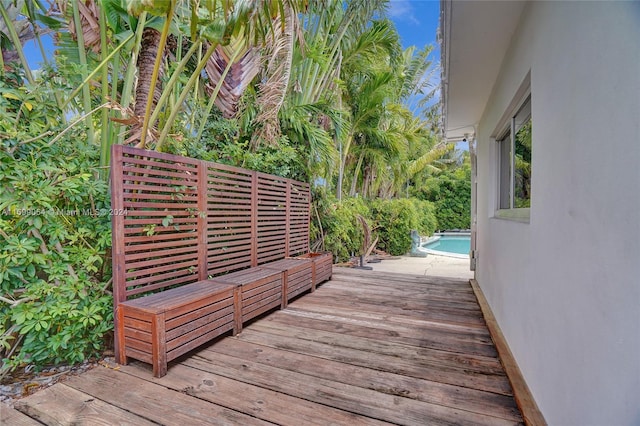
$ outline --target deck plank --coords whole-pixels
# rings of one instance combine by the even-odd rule
[[[119,372],[106,368],[96,368],[84,374],[70,379],[64,384],[77,390],[120,408],[136,407],[137,414],[159,424],[181,426],[193,424],[232,425],[265,425],[269,423],[236,411],[190,397],[175,390],[169,390],[164,386],[134,377],[128,377]],[[123,379],[126,379],[127,387],[122,386]]]
[[[464,424],[489,425],[514,424],[514,422],[499,418],[434,404],[417,401],[412,399],[336,382],[327,379],[314,377],[241,359],[235,356],[230,356],[209,351],[201,351],[182,362],[184,364],[207,372],[211,372],[248,383],[252,383],[288,395],[295,395],[301,398],[357,414],[370,416],[388,422],[420,426],[427,424],[434,425],[455,425]]]
[[[334,315],[338,314],[357,319],[377,321],[387,327],[392,328],[396,326],[413,328],[418,332],[429,332],[432,330],[438,330],[456,333],[465,335],[489,337],[491,336],[486,327],[470,326],[426,319],[427,318],[412,316],[405,313],[399,313],[391,314],[383,312],[379,310],[365,310],[349,307],[341,307],[338,312],[333,306],[325,306],[317,303],[314,307],[306,306],[304,310],[312,312],[333,314]],[[294,305],[291,310],[295,311],[298,306]]]
[[[0,425],[21,426],[41,426],[41,423],[37,421],[15,409],[3,403],[0,403]]]
[[[267,345],[271,344],[279,348],[354,365],[364,366],[375,370],[384,371],[427,380],[508,395],[512,395],[512,391],[506,376],[502,375],[485,374],[475,371],[449,367],[438,364],[421,364],[389,355],[382,355],[364,350],[356,350],[343,347],[338,344],[319,344],[312,341],[295,339],[280,335],[276,337],[267,333],[256,332],[251,329],[247,329],[238,337],[243,340]]]
[[[458,341],[492,346],[491,336],[485,333],[475,331],[475,327],[467,327],[442,321],[436,321],[425,322],[421,325],[393,323],[384,312],[367,311],[364,306],[358,305],[354,308],[341,308],[337,311],[336,306],[328,306],[317,303],[313,300],[301,301],[297,304],[291,306],[289,310],[282,311],[282,315],[278,316],[279,321],[284,315],[318,321],[341,322],[356,326],[373,327],[381,330],[385,330],[393,336],[411,339],[420,339],[426,335],[434,338],[438,336],[446,340],[454,339]]]
[[[464,407],[467,411],[494,416],[516,421],[521,418],[513,398],[488,392],[433,382],[381,371],[373,371],[366,367],[351,365],[303,354],[296,353],[241,341],[237,339],[226,339],[206,349],[208,351],[287,370],[372,390],[390,395],[395,395],[450,407]]]
[[[338,315],[318,314],[308,311],[294,314],[293,309],[313,305],[305,303],[290,307],[290,312],[285,313],[291,320],[283,320],[284,315],[274,316],[271,322],[282,322],[294,324],[313,330],[332,331],[347,335],[387,341],[415,346],[490,357],[497,357],[497,352],[489,337],[475,338],[467,336],[463,338],[457,338],[453,333],[434,331],[430,333],[414,334],[406,328],[400,327],[388,329],[382,325],[378,327],[376,322],[351,321],[347,318],[342,318]]]
[[[337,267],[332,270],[337,273],[335,277],[351,282],[363,282],[369,285],[388,285],[388,283],[402,284],[403,287],[435,288],[448,291],[458,290],[467,291],[471,290],[470,285],[466,279],[439,277],[429,277],[422,275],[394,273],[390,272],[372,271],[365,271],[349,268],[341,268]]]
[[[317,292],[300,296],[286,308],[254,320],[238,336],[219,339],[170,363],[167,375],[160,379],[153,378],[149,364],[134,362],[116,370],[100,367],[18,401],[16,406],[23,420],[47,424],[190,424],[371,425],[397,424],[412,425],[522,424],[523,420],[475,295],[469,283],[462,280],[334,268],[332,279],[318,287]]]
[[[440,287],[406,287],[401,290],[402,297],[409,298],[424,298],[426,294],[430,303],[446,306],[458,306],[475,310],[479,310],[479,306],[472,293],[466,290],[445,290]],[[356,292],[361,294],[380,295],[386,296],[390,293],[398,293],[397,283],[390,285],[373,285],[365,287],[360,286],[354,287],[353,282],[344,281],[339,278],[333,280],[325,287],[335,293],[352,293]]]
[[[296,425],[303,424],[323,426],[339,424],[359,426],[376,426],[388,424],[365,416],[360,416],[330,407],[280,393],[258,386],[222,376],[210,371],[205,371],[180,364],[173,366],[163,378],[159,379],[150,376],[147,370],[135,362],[130,365],[121,367],[121,371],[132,376],[151,381],[202,400],[208,401],[273,423],[285,425]]]
[[[394,299],[385,301],[381,300],[377,301],[368,300],[364,297],[344,298],[330,297],[323,294],[314,294],[305,300],[304,298],[298,301],[305,306],[313,304],[319,304],[325,306],[332,306],[336,308],[352,308],[357,307],[366,311],[382,312],[390,314],[406,314],[410,313],[419,315],[426,319],[459,325],[463,325],[482,328],[486,327],[484,320],[481,313],[472,313],[451,310],[435,309],[422,305],[420,301],[402,300],[393,300],[398,299],[397,295],[391,294],[389,297]]]
[[[61,382],[53,386],[36,393],[15,403],[16,409],[37,420],[47,425],[85,425],[89,426],[102,425],[108,426],[116,424],[138,426],[153,425],[157,424],[143,417],[119,408],[70,387]]]
[[[442,350],[409,345],[390,341],[348,335],[340,332],[339,328],[335,331],[315,330],[292,323],[288,324],[270,320],[260,322],[253,325],[247,334],[237,336],[240,340],[251,341],[254,332],[267,333],[263,338],[265,346],[270,346],[268,339],[271,339],[272,343],[280,346],[294,340],[299,340],[298,345],[305,345],[311,343],[323,344],[331,347],[351,349],[376,354],[385,355],[407,361],[417,365],[422,365],[434,368],[443,367],[447,369],[457,369],[463,372],[472,371],[487,374],[505,376],[501,363],[497,358],[467,354],[456,353]]]

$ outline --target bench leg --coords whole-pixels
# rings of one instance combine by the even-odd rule
[[[316,269],[316,262],[314,261],[312,261],[312,280],[311,293],[313,293],[316,289],[317,280]]]
[[[167,354],[166,343],[165,322],[165,318],[164,314],[154,315],[152,319],[152,357],[153,373],[154,377],[163,377],[167,372]]]
[[[282,292],[281,309],[285,309],[287,307],[288,303],[288,274],[286,270],[281,272],[282,290]]]
[[[114,339],[115,359],[117,363],[125,366],[128,362],[126,355],[125,343],[124,330],[124,313],[122,308],[118,307],[116,310],[116,323],[114,329]]]
[[[233,299],[234,297],[234,325],[233,334],[234,336],[241,333],[243,324],[242,317],[242,303],[241,286],[237,286],[234,290]]]

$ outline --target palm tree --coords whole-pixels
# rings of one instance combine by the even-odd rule
[[[388,20],[374,21],[372,25],[356,36],[351,37],[345,47],[340,79],[344,82],[343,102],[350,110],[350,124],[344,140],[340,141],[340,158],[337,194],[342,194],[343,175],[348,162],[354,163],[351,151],[354,143],[365,143],[378,135],[385,137],[378,129],[386,105],[393,95],[392,90],[393,70],[396,65],[400,50],[400,45],[398,35],[392,23]],[[355,173],[352,177],[351,194],[355,194],[355,187],[364,157],[360,157],[356,163]],[[386,142],[380,143],[395,145],[388,137]]]
[[[434,90],[431,77],[434,68],[428,58],[432,48],[428,46],[418,51],[412,47],[399,54],[399,43],[393,41],[395,30],[391,24],[383,21],[371,27],[371,38],[390,41],[385,50],[361,50],[359,55],[354,55],[351,67],[348,62],[343,68],[346,87],[345,102],[351,107],[351,126],[346,142],[342,160],[351,177],[351,195],[361,194],[368,197],[378,196],[389,197],[398,193],[414,175],[430,165],[449,149],[439,145],[434,147],[436,138],[430,128],[429,122],[424,119]],[[385,44],[378,42],[372,45],[380,47]],[[387,60],[379,60],[385,52]]]
[[[290,139],[308,148],[308,165],[310,169],[316,170],[325,178],[329,178],[336,162],[339,164],[339,181],[342,181],[342,162],[336,148],[343,145],[347,134],[347,111],[342,104],[342,86],[340,79],[345,61],[356,55],[355,42],[367,30],[374,15],[384,12],[385,0],[359,0],[350,2],[346,5],[342,2],[311,2],[307,12],[302,18],[302,27],[304,35],[304,44],[296,44],[291,71],[291,84],[289,92],[284,102],[280,118],[283,129]]]
[[[102,72],[100,85],[103,111],[101,149],[104,154],[103,164],[108,164],[108,147],[113,143],[131,143],[141,147],[154,146],[159,150],[167,138],[177,117],[191,98],[200,99],[204,89],[212,99],[200,124],[199,137],[212,106],[219,95],[218,107],[229,116],[237,109],[238,98],[268,59],[269,46],[280,46],[283,35],[288,34],[304,4],[302,0],[199,2],[187,0],[126,0],[127,11],[120,7],[120,0],[56,0],[68,20],[67,31],[78,44],[72,53],[84,68],[83,83],[69,98],[81,94],[81,106],[90,138],[94,135],[92,113],[94,109],[90,86],[98,72]],[[131,126],[126,139],[117,128],[122,125]],[[275,72],[262,78],[267,81],[282,79]],[[287,49],[273,50],[272,60]],[[120,111],[122,115],[114,117],[107,109]],[[271,105],[264,110],[277,111],[279,105]],[[200,78],[204,68],[209,78]],[[271,87],[275,84],[265,84],[265,91]],[[279,91],[271,89],[269,94]]]

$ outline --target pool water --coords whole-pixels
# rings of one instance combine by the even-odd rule
[[[434,242],[423,245],[424,248],[431,250],[452,253],[467,255],[470,251],[470,236],[442,236],[439,240]]]

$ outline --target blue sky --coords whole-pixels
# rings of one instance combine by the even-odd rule
[[[25,44],[24,49],[25,55],[28,62],[32,70],[39,69],[40,67],[39,65],[43,62],[41,53],[37,45],[35,40],[31,40]],[[50,36],[43,36],[41,38],[46,52],[51,53],[54,49],[53,38]]]
[[[421,50],[425,45],[432,44],[434,49],[430,56],[433,66],[439,65],[440,59],[440,48],[436,41],[436,34],[439,23],[440,5],[439,0],[390,0],[388,11],[389,16],[394,22],[400,36],[403,47],[415,46]],[[434,72],[429,77],[432,87],[438,86],[440,79],[440,72],[434,68]],[[409,102],[409,108],[413,110],[415,108],[420,97],[413,97]],[[439,91],[436,91],[435,95],[430,104],[436,103],[439,98]]]
[[[427,44],[434,44],[438,50],[435,54],[439,55],[439,48],[436,43],[436,33],[439,22],[439,10],[440,4],[439,0],[390,0],[389,5],[389,16],[395,23],[401,37],[402,43],[405,48],[412,45],[422,48]]]

